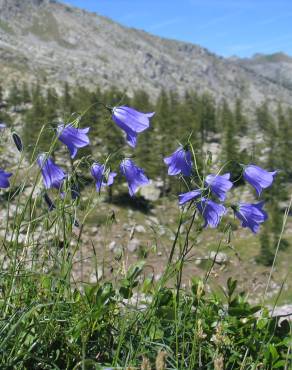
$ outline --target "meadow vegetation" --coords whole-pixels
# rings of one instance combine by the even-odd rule
[[[292,365],[292,324],[284,317],[272,316],[273,311],[280,299],[284,282],[270,308],[266,306],[268,290],[280,252],[289,250],[289,237],[285,233],[289,225],[289,184],[292,179],[292,164],[288,154],[292,137],[292,110],[279,107],[276,112],[270,112],[266,103],[250,114],[245,113],[240,100],[233,105],[225,101],[217,105],[212,97],[189,92],[181,99],[176,94],[162,92],[157,102],[151,102],[146,93],[139,91],[131,98],[116,89],[89,91],[82,87],[71,88],[66,84],[61,95],[52,89],[43,90],[39,84],[31,89],[24,84],[21,88],[15,83],[5,99],[0,88],[1,158],[0,163],[6,177],[1,178],[1,207],[5,212],[1,233],[0,338],[0,369],[217,369],[290,369]],[[96,254],[95,244],[87,237],[87,224],[94,224],[110,238],[121,215],[104,211],[106,207],[117,204],[116,212],[136,208],[142,221],[152,204],[135,195],[137,188],[148,183],[148,177],[160,183],[161,201],[170,209],[163,208],[164,217],[172,217],[172,237],[162,234],[166,249],[163,268],[158,280],[151,272],[142,249],[137,260],[131,261],[123,251],[113,257],[110,274],[98,275],[99,255],[95,256],[96,278],[93,282],[78,273],[86,256],[83,249],[85,244]],[[210,280],[216,266],[216,258],[222,245],[234,250],[233,240],[243,225],[250,235],[239,243],[251,243],[253,236],[260,247],[255,259],[260,266],[269,266],[265,290],[256,304],[249,301],[246,293],[231,275],[220,291],[210,289]],[[204,276],[184,276],[186,268],[201,248],[206,248],[208,241],[217,252],[205,265]],[[5,156],[6,134],[12,138],[15,154],[14,162]],[[237,204],[246,188],[250,189],[246,196],[244,207]],[[155,250],[154,233],[145,236]],[[259,197],[265,202],[265,211],[261,205],[254,210]],[[131,138],[126,146],[122,130]],[[145,116],[138,112],[155,112],[155,116]],[[138,111],[125,111],[125,106],[133,107]],[[125,179],[130,195],[125,196]],[[216,184],[208,174],[216,174]],[[258,194],[252,189],[261,184]],[[235,193],[226,197],[232,186]],[[14,119],[21,116],[21,124]],[[210,232],[204,225],[215,229]]]

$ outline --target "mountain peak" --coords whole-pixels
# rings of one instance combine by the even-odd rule
[[[252,58],[253,60],[263,62],[272,63],[287,62],[291,62],[291,57],[283,52],[275,52],[277,53],[269,54],[259,54],[261,53],[255,54]]]
[[[14,80],[30,82],[45,80],[47,84],[58,88],[65,81],[73,85],[77,83],[94,89],[98,85],[104,89],[114,85],[126,90],[130,94],[139,89],[145,90],[153,99],[158,96],[161,90],[174,91],[182,95],[189,89],[201,93],[207,92],[214,96],[216,100],[241,98],[247,106],[257,105],[267,99],[271,102],[281,100],[285,103],[292,104],[292,88],[265,77],[257,71],[250,70],[236,61],[224,59],[199,46],[158,37],[139,30],[125,27],[104,17],[69,6],[54,0],[0,0],[0,64],[1,70],[0,81]]]
[[[57,1],[51,0],[0,0],[0,9],[3,10],[7,10],[15,8],[18,9],[22,9],[28,6],[38,6],[55,2]]]

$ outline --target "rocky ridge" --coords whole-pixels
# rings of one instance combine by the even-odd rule
[[[289,56],[283,53],[276,53],[268,55],[257,54],[250,58],[241,59],[237,58],[234,59],[238,64],[256,73],[268,79],[272,82],[284,87],[288,89],[292,89],[292,57]]]
[[[218,100],[225,98],[229,100],[239,97],[251,108],[266,99],[271,102],[281,101],[287,104],[292,104],[292,90],[246,66],[235,61],[222,58],[197,45],[160,38],[139,30],[125,27],[105,17],[63,4],[53,0],[0,0],[0,65],[1,71],[0,82],[14,79],[32,82],[38,80],[44,83],[58,87],[65,81],[71,84],[79,84],[91,87],[98,85],[103,88],[115,85],[131,94],[134,90],[145,89],[153,99],[157,97],[161,89],[174,90],[181,94],[188,89],[194,90],[200,93],[209,92]]]

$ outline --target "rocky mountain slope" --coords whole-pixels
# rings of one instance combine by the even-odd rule
[[[154,98],[158,95],[161,89],[176,90],[181,94],[187,89],[195,90],[200,93],[207,91],[213,94],[218,100],[225,98],[230,100],[240,96],[249,108],[267,99],[272,102],[280,100],[288,104],[292,104],[292,90],[242,63],[222,58],[199,46],[156,37],[140,30],[126,28],[104,17],[62,4],[53,0],[0,0],[0,82],[15,79],[33,81],[40,79],[51,85],[57,86],[67,80],[71,85],[77,83],[91,87],[97,84],[104,88],[115,84],[129,93],[136,89],[144,89]]]
[[[269,79],[269,80],[289,89],[292,89],[292,57],[289,56],[283,53],[275,53],[270,55],[256,54],[251,58],[241,59],[237,59],[236,62],[240,65],[264,77]]]

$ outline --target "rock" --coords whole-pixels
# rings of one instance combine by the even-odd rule
[[[292,306],[291,304],[287,304],[285,305],[276,307],[270,311],[271,316],[276,317],[282,317],[282,320],[280,321],[287,320],[292,322]]]
[[[91,228],[91,233],[94,234],[98,233],[99,230],[98,227],[94,226]]]
[[[211,251],[209,256],[207,257],[211,260],[214,260],[215,258],[215,262],[219,264],[224,264],[228,262],[229,260],[229,258],[225,253],[221,252]]]
[[[149,216],[148,220],[150,221],[150,226],[151,224],[151,223],[155,223],[155,224],[159,225],[159,221],[156,217],[152,216]]]
[[[142,187],[140,190],[140,194],[147,200],[152,201],[156,201],[160,198],[161,192],[161,191],[154,182],[151,182],[151,183],[147,185]]]
[[[110,242],[110,244],[108,245],[108,249],[111,251],[114,251],[117,245],[115,241],[114,241]]]
[[[139,233],[146,233],[146,230],[144,226],[142,225],[136,225],[135,227],[135,231],[137,231]]]
[[[103,278],[104,274],[103,268],[100,266],[97,268],[97,279],[100,280]]]
[[[159,235],[162,236],[166,234],[166,231],[164,227],[159,227],[158,232]]]
[[[125,223],[124,222],[123,226],[122,226],[124,231],[131,231],[131,226],[129,224]]]
[[[95,284],[96,283],[103,278],[104,272],[103,274],[103,269],[100,265],[97,269],[97,271],[92,273],[89,278],[89,282],[92,284]]]
[[[122,254],[123,249],[121,245],[117,244],[117,242],[115,241],[111,241],[113,242],[110,242],[108,246],[108,250],[112,252],[113,253],[118,256]]]
[[[162,275],[163,274],[159,273],[157,274],[156,274],[154,278],[156,280],[154,281],[159,281],[161,279]]]
[[[131,240],[130,240],[128,244],[127,248],[129,252],[135,252],[141,244],[140,240],[139,240],[135,238]]]

